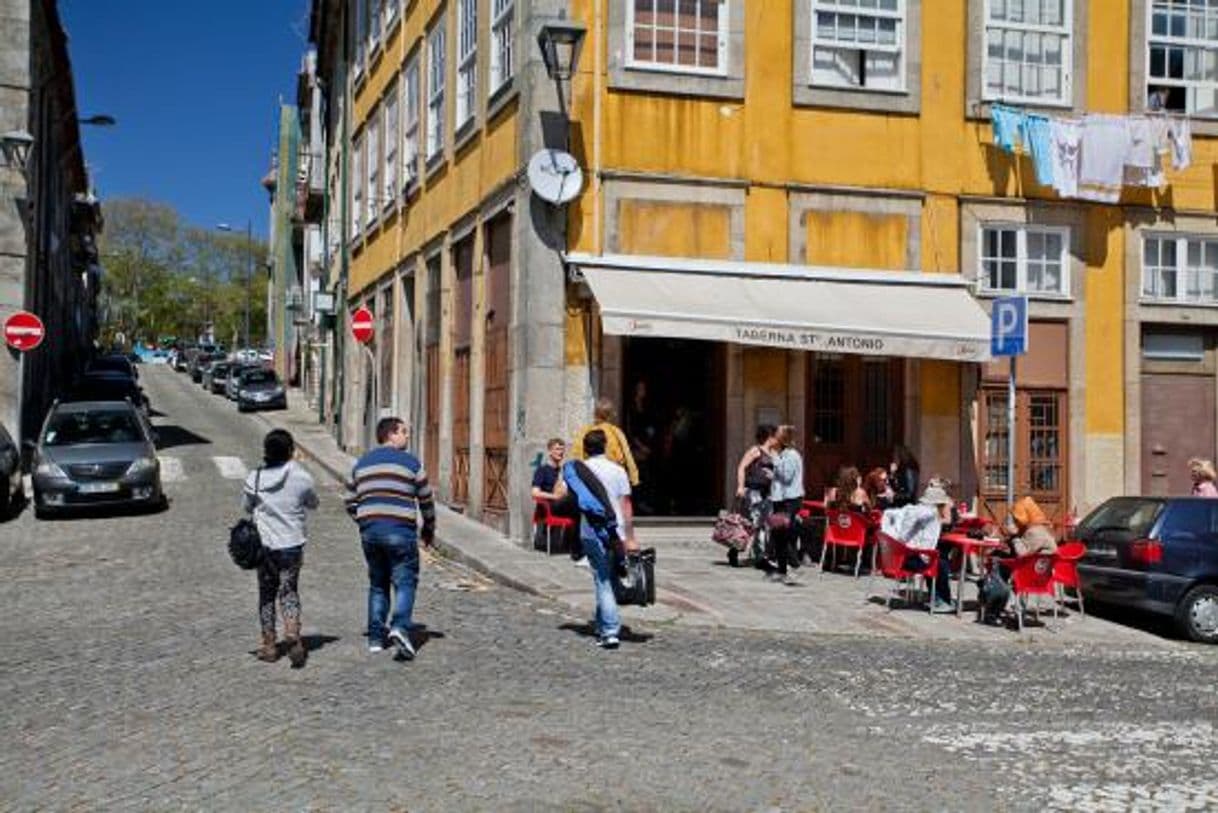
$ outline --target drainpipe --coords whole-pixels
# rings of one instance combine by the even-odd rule
[[[340,223],[339,227],[340,243],[340,276],[335,299],[334,400],[334,431],[341,447],[343,434],[345,371],[344,366],[345,354],[347,307],[347,290],[349,270],[349,215],[348,208],[350,180],[348,174],[349,154],[349,124],[351,113],[352,96],[348,79],[349,51],[349,27],[348,14],[343,13],[343,54],[341,76],[341,85],[344,102],[342,114],[340,144]]]

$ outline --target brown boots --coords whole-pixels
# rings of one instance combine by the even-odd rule
[[[260,644],[256,652],[256,657],[260,660],[266,662],[274,662],[278,660],[279,656],[278,647],[276,641],[276,635],[274,631],[262,633]]]
[[[285,622],[285,639],[288,649],[288,655],[292,668],[300,668],[304,666],[307,658],[307,651],[300,636],[301,625],[299,621],[292,622]]]

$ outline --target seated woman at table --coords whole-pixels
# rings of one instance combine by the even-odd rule
[[[1051,554],[1056,552],[1057,544],[1048,517],[1032,497],[1026,495],[1016,503],[1003,525],[1003,534],[1008,554],[1019,556],[1041,553]]]
[[[940,534],[950,526],[952,501],[944,489],[937,485],[929,485],[917,503],[883,512],[881,524],[882,532],[903,543],[913,550],[939,550],[938,568],[934,578],[935,595],[931,608],[934,613],[953,612],[950,580],[949,551],[946,545],[940,545]],[[912,553],[903,564],[906,570],[921,572],[927,569],[928,564],[922,556]]]
[[[876,510],[886,510],[895,506],[895,494],[890,484],[888,471],[881,467],[876,467],[867,474],[863,482],[863,488],[872,507]]]
[[[832,497],[829,502],[829,508],[840,511],[853,511],[865,513],[870,511],[872,507],[871,502],[866,491],[862,488],[862,482],[858,469],[852,466],[844,466],[839,469]]]

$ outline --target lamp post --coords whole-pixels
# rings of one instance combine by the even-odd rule
[[[576,72],[586,30],[584,25],[567,20],[563,11],[558,17],[543,24],[538,31],[537,40],[548,77],[556,82],[560,110],[567,118],[567,106],[565,101],[562,83],[571,80]]]
[[[247,241],[247,256],[245,288],[244,327],[243,339],[244,347],[248,349],[251,345],[250,320],[251,287],[253,272],[253,257],[254,251],[252,233],[252,220],[247,219],[247,227],[246,231]],[[221,223],[216,226],[217,230],[225,232],[233,232],[232,227],[226,223]]]

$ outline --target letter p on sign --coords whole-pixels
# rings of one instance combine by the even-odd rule
[[[1026,297],[1002,297],[994,300],[991,315],[991,356],[1010,356],[1021,355],[1027,352],[1028,342],[1028,310]]]

